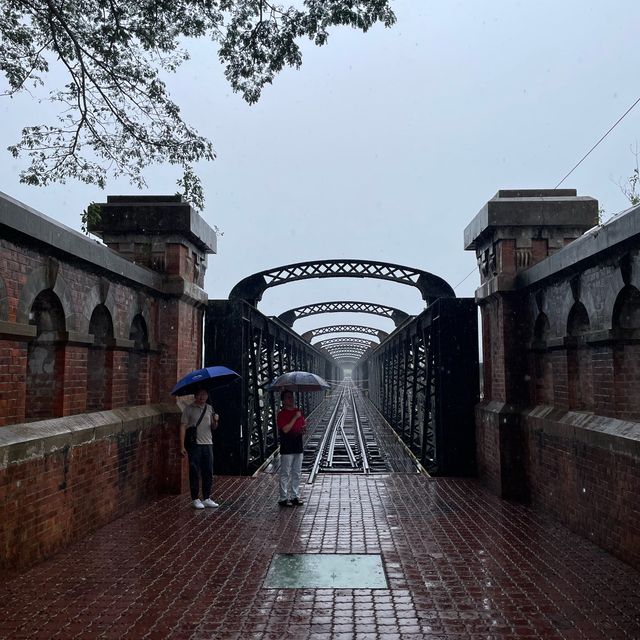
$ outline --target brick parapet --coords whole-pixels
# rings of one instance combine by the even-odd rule
[[[0,193],[0,509],[3,515],[0,531],[1,570],[34,562],[161,492],[185,488],[186,464],[178,451],[177,408],[157,408],[158,403],[175,403],[169,392],[178,378],[201,365],[202,323],[207,296],[201,287],[207,251],[194,234],[204,223],[190,213],[188,251],[179,247],[179,270],[155,271],[131,262],[114,252]],[[181,241],[177,234],[162,245],[170,255]],[[199,270],[193,269],[193,248],[197,248]],[[154,265],[164,269],[165,261]]]
[[[525,447],[529,494],[532,505],[551,514],[570,528],[636,567],[640,569],[640,538],[637,534],[640,523],[640,515],[637,508],[637,490],[640,483],[640,424],[577,412],[564,412],[554,407],[537,407],[522,414],[522,420],[526,441]]]
[[[482,284],[475,294],[483,317],[485,368],[484,402],[476,411],[477,468],[484,482],[501,495],[531,502],[636,566],[640,557],[640,540],[623,532],[640,527],[640,514],[628,499],[609,499],[640,492],[640,476],[632,469],[637,466],[640,441],[640,252],[640,207],[633,207],[606,224],[594,227],[570,243],[563,236],[572,223],[569,215],[564,218],[565,230],[561,230],[551,216],[536,232],[519,228],[520,242],[513,226],[494,219],[467,248],[477,249]],[[532,238],[530,264],[517,257],[523,234]],[[502,201],[499,215],[508,220],[511,215]],[[585,205],[590,199],[569,206],[569,213]]]
[[[3,515],[0,524],[0,575],[28,566],[45,558],[72,541],[80,539],[92,531],[161,493],[180,493],[186,485],[178,448],[179,409],[172,405],[150,405],[142,407],[130,407],[4,427],[0,431],[0,510]]]

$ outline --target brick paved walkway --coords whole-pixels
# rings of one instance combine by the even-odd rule
[[[305,507],[279,509],[274,477],[217,479],[215,497],[223,502],[221,509],[195,512],[184,497],[165,497],[105,527],[91,537],[0,587],[0,638],[85,638],[263,639],[300,638],[390,639],[587,638],[591,639],[640,638],[640,575],[589,543],[522,507],[511,505],[489,495],[475,481],[439,479],[399,474],[374,478],[337,476],[321,478],[308,494]],[[261,587],[272,557],[275,552],[382,553],[389,583],[389,590],[265,589]]]

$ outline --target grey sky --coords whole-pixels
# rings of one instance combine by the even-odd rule
[[[299,260],[348,257],[383,260],[427,269],[456,286],[474,266],[474,256],[462,250],[462,231],[474,214],[500,188],[552,187],[639,95],[637,44],[640,2],[623,0],[611,2],[427,2],[423,0],[394,1],[398,21],[394,29],[377,28],[365,35],[346,29],[334,30],[326,47],[305,46],[302,70],[283,72],[252,108],[230,91],[212,47],[205,41],[191,45],[193,59],[169,83],[188,120],[214,141],[219,160],[200,168],[207,191],[206,221],[223,229],[218,255],[210,258],[206,288],[211,298],[224,298],[239,279],[256,271]],[[629,176],[636,162],[629,149],[640,137],[640,105],[563,185],[599,199],[609,215],[627,206],[616,183]],[[423,306],[417,289],[376,280],[312,280],[268,290],[259,308],[270,315],[301,304],[332,299],[351,299],[385,303],[416,314]],[[38,189],[17,183],[22,163],[0,154],[1,190],[76,229],[81,211],[89,201],[102,201],[107,193],[135,193],[128,183],[113,181],[105,191],[75,183]],[[0,101],[1,148],[18,140],[20,126],[41,122],[43,107],[24,98]],[[148,193],[174,193],[179,168],[159,167],[148,170]],[[360,321],[390,330],[390,321],[335,314],[296,322],[300,332],[330,322]],[[457,295],[472,295],[479,279],[475,273],[457,289]]]

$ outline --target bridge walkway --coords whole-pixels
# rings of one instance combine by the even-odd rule
[[[238,639],[461,640],[535,638],[547,640],[640,638],[640,574],[595,546],[523,506],[501,501],[472,479],[431,478],[423,474],[320,475],[313,485],[305,485],[304,507],[278,508],[276,478],[268,473],[252,477],[216,477],[214,496],[222,504],[218,509],[192,510],[187,496],[165,496],[108,525],[81,542],[0,586],[0,637],[8,639],[126,639],[225,640]],[[381,554],[387,585],[383,588],[277,588],[267,581],[270,562],[279,553],[310,554]]]

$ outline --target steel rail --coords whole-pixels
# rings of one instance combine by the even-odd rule
[[[340,423],[340,428],[342,436],[345,446],[352,468],[357,468],[357,462],[356,457],[349,442],[348,442],[346,434],[344,430],[344,423]],[[346,416],[346,410],[345,413]]]
[[[318,448],[318,452],[315,459],[314,464],[309,474],[307,484],[312,484],[317,476],[321,462],[322,454],[324,450],[333,424],[339,409],[342,403],[342,399],[345,391],[341,389],[340,395],[337,400],[329,420],[328,424],[321,442]]]
[[[368,458],[368,452],[365,446],[362,433],[362,429],[359,417],[358,409],[356,404],[355,395],[352,390],[351,399],[353,408],[355,425],[355,431],[358,439],[358,443],[362,454],[362,465],[364,474],[370,474],[370,468]]]

